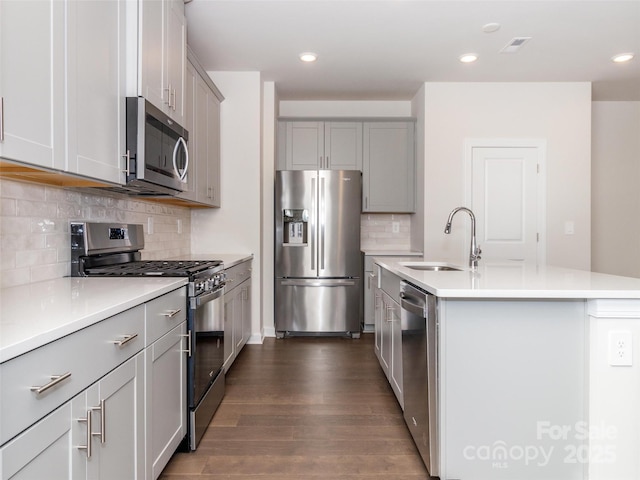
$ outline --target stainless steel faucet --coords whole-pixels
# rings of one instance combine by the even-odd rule
[[[472,269],[476,269],[478,265],[478,262],[481,258],[481,250],[476,241],[476,223],[475,216],[471,210],[465,207],[458,207],[450,212],[444,232],[446,234],[450,234],[453,217],[459,211],[464,211],[468,213],[471,219],[471,241],[470,248],[469,265]]]

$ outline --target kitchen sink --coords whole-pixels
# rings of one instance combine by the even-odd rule
[[[414,270],[429,271],[462,271],[462,269],[452,265],[446,264],[442,264],[430,262],[401,262],[400,265]]]

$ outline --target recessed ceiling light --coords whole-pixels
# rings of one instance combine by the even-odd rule
[[[502,26],[498,23],[488,23],[484,25],[483,24],[482,31],[486,33],[492,33],[498,31],[501,27]]]
[[[632,53],[622,53],[624,54],[619,54],[612,57],[612,61],[618,63],[622,63],[627,62],[634,58],[634,54]]]
[[[300,60],[304,62],[313,62],[317,60],[317,54],[316,54],[312,52],[304,52],[299,55]]]
[[[478,59],[478,55],[474,53],[468,53],[461,55],[459,58],[460,62],[465,63],[470,63],[474,62]]]

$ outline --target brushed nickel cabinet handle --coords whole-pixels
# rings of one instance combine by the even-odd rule
[[[100,412],[101,429],[100,432],[91,432],[91,436],[99,436],[102,444],[106,443],[106,418],[105,399],[100,399],[100,405],[96,407],[92,407],[89,411],[94,411],[99,410]]]
[[[128,177],[130,174],[130,150],[128,150],[125,152],[127,153],[121,156],[125,159],[125,169],[123,170],[123,174],[124,172]]]
[[[181,312],[181,309],[178,309],[174,310],[170,310],[164,313],[163,316],[165,316],[169,318],[172,318],[180,312]]]
[[[57,385],[71,376],[71,371],[61,375],[54,375],[50,377],[52,381],[42,386],[33,386],[29,389],[37,395],[39,395],[43,393]]]
[[[183,353],[187,353],[189,358],[190,357],[192,356],[192,344],[191,333],[190,331],[185,334],[180,334],[181,337],[183,337],[187,338],[187,350],[182,350]]]
[[[92,446],[91,442],[92,438],[92,413],[91,409],[87,411],[87,418],[80,418],[76,421],[87,424],[87,434],[86,438],[87,444],[85,445],[79,445],[75,448],[82,450],[86,450],[86,454],[87,458],[91,458],[92,454]]]
[[[137,333],[133,334],[124,335],[122,340],[118,340],[110,342],[112,343],[118,347],[122,347],[123,346],[134,339],[137,338],[138,334]]]

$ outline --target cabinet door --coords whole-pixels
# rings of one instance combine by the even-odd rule
[[[393,302],[388,295],[383,292],[382,293],[381,331],[380,346],[380,358],[382,367],[388,379],[390,375],[390,367],[392,359],[392,331],[391,327]]]
[[[406,212],[410,213],[415,211],[415,165],[414,142],[414,124],[410,122],[366,122],[364,126],[363,136],[364,140],[363,157],[363,212]]]
[[[374,290],[373,300],[374,316],[375,353],[382,367],[384,368],[382,361],[382,323],[384,320],[383,315],[382,290],[376,286]]]
[[[234,289],[234,308],[233,323],[235,356],[237,356],[244,343],[243,312],[243,308],[245,289],[245,284],[244,282]]]
[[[184,125],[184,89],[186,62],[186,21],[184,17],[184,5],[182,0],[165,0],[166,30],[165,43],[166,41],[166,66],[164,71],[166,78],[162,88],[168,89],[168,95],[167,99],[169,110],[169,115],[180,124]]]
[[[147,472],[151,472],[151,479],[157,479],[164,468],[186,434],[186,355],[183,346],[186,329],[186,322],[184,322],[148,347],[145,352],[146,386],[147,404],[146,421],[147,457],[146,462]]]
[[[235,299],[237,287],[224,295],[224,362],[223,367],[226,373],[233,362],[235,353],[234,328],[234,317]]]
[[[72,418],[70,401],[0,448],[0,477],[4,480],[64,479],[70,478],[72,455],[81,454],[69,452],[72,447],[71,434]]]
[[[187,176],[187,184],[185,190],[177,196],[189,200],[196,200],[196,188],[198,159],[196,155],[196,145],[198,141],[197,134],[195,130],[195,109],[196,105],[195,98],[196,80],[199,76],[191,62],[187,62],[185,77],[185,96],[184,113],[185,111],[184,126],[189,133],[188,149],[189,157],[189,166]]]
[[[402,337],[400,316],[400,307],[395,301],[391,300],[391,309],[389,309],[391,333],[391,361],[389,375],[389,380],[396,396],[401,407],[404,408],[403,396],[402,349]]]
[[[251,302],[252,286],[251,279],[244,283],[243,296],[243,303],[242,301],[243,308],[242,312],[243,336],[243,346],[246,344],[250,337],[252,332],[252,319]]]
[[[4,140],[0,139],[0,157],[51,168],[64,169],[65,163],[65,52],[64,47],[65,25],[65,3],[55,0],[45,1],[0,1],[0,96],[2,100]]]
[[[207,164],[207,172],[206,176],[207,180],[207,191],[208,203],[212,206],[217,207],[221,206],[220,156],[220,102],[213,92],[209,90],[207,96]]]
[[[363,126],[361,122],[325,122],[324,131],[325,140],[324,149],[325,160],[321,168],[335,170],[362,170]]]
[[[93,437],[93,451],[95,455],[88,463],[88,477],[106,479],[144,479],[144,453],[145,449],[144,432],[144,376],[143,353],[141,352],[101,379],[98,383],[87,391],[87,403],[92,412],[93,431],[100,434]]]
[[[139,0],[139,10],[142,17],[141,24],[139,55],[140,83],[138,93],[158,108],[165,110],[168,103],[167,96],[168,92],[164,90],[163,78],[165,65],[164,18],[164,1],[158,0]]]
[[[285,148],[286,160],[286,169],[293,170],[317,170],[324,163],[324,122],[298,121],[287,122],[286,131],[286,144]]]
[[[195,81],[194,102],[194,125],[195,141],[194,145],[195,161],[195,170],[191,171],[196,173],[196,197],[199,202],[207,203],[209,201],[208,180],[208,142],[207,138],[208,134],[208,115],[207,106],[208,88],[204,80],[198,74]],[[189,141],[191,144],[191,137]]]
[[[364,271],[365,278],[364,301],[364,319],[363,332],[370,332],[374,330],[375,318],[375,310],[374,293],[377,278],[375,273],[372,271]]]
[[[68,150],[66,170],[72,172],[116,183],[124,183],[123,163],[124,145],[124,117],[125,59],[125,2],[81,1],[68,2],[67,56],[68,106]]]

